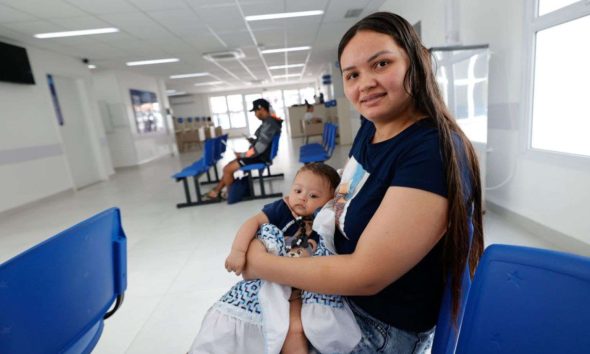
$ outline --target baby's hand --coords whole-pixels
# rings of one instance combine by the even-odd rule
[[[246,260],[246,252],[238,250],[232,249],[228,257],[226,258],[225,265],[226,270],[229,272],[233,271],[236,275],[240,276],[245,266]]]

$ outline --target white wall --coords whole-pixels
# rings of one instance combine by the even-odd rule
[[[521,102],[525,102],[524,79],[523,72],[526,68],[525,33],[527,23],[525,17],[525,6],[531,6],[532,1],[494,0],[460,0],[460,36],[463,44],[489,44],[491,52],[490,65],[487,168],[487,187],[486,198],[496,206],[520,216],[526,220],[565,235],[586,243],[590,243],[590,220],[588,216],[588,201],[590,197],[590,164],[588,159],[575,160],[531,152],[528,148],[528,123]],[[382,6],[382,10],[395,11],[413,23],[421,19],[423,39],[427,47],[445,45],[444,2],[440,0],[434,1],[413,1],[389,0]]]
[[[130,96],[130,89],[134,89],[155,92],[160,103],[163,116],[168,103],[164,90],[164,85],[160,80],[131,72],[106,70],[94,73],[94,87],[97,99],[103,107],[103,121],[107,121],[104,125],[114,167],[134,166],[151,161],[157,158],[174,153],[175,149],[174,137],[170,127],[170,122],[165,125],[169,128],[162,132],[143,134],[138,134]],[[104,117],[106,111],[109,117]]]
[[[73,188],[73,184],[64,153],[64,149],[50,95],[46,77],[47,73],[82,80],[82,108],[84,112],[83,118],[94,131],[91,137],[94,156],[102,179],[107,179],[112,170],[105,145],[104,131],[99,121],[98,108],[94,102],[91,84],[91,74],[79,59],[66,57],[47,51],[12,42],[27,49],[32,68],[35,76],[36,85],[13,84],[0,82],[0,152],[0,212],[26,204]]]
[[[169,97],[173,112],[174,117],[180,117],[211,116],[211,112],[209,104],[208,96],[201,94],[195,94],[191,95],[177,96],[173,96]]]

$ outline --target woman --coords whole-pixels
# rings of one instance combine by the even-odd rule
[[[248,252],[246,273],[248,277],[257,277],[316,292],[346,295],[364,336],[354,352],[412,353],[424,351],[428,346],[437,318],[445,282],[449,282],[452,292],[453,316],[457,316],[461,292],[461,275],[468,261],[472,276],[483,249],[480,178],[477,160],[473,148],[448,111],[439,92],[432,69],[430,55],[409,23],[395,14],[381,12],[367,16],[349,29],[340,42],[338,54],[346,96],[364,117],[350,154],[334,204],[336,231],[334,240],[338,256],[297,259],[281,258],[266,254],[256,242],[252,243]],[[469,223],[473,223],[474,231],[470,241]]]

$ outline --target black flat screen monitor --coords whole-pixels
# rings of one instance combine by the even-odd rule
[[[27,53],[25,48],[1,42],[0,43],[0,81],[13,82],[11,83],[35,84],[34,78]]]

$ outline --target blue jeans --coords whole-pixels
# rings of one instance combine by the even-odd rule
[[[409,332],[398,329],[382,322],[374,318],[352,302],[348,301],[351,308],[361,329],[362,335],[361,341],[352,352],[357,354],[372,353],[385,353],[406,354],[423,353],[431,347],[434,329],[420,333]]]

